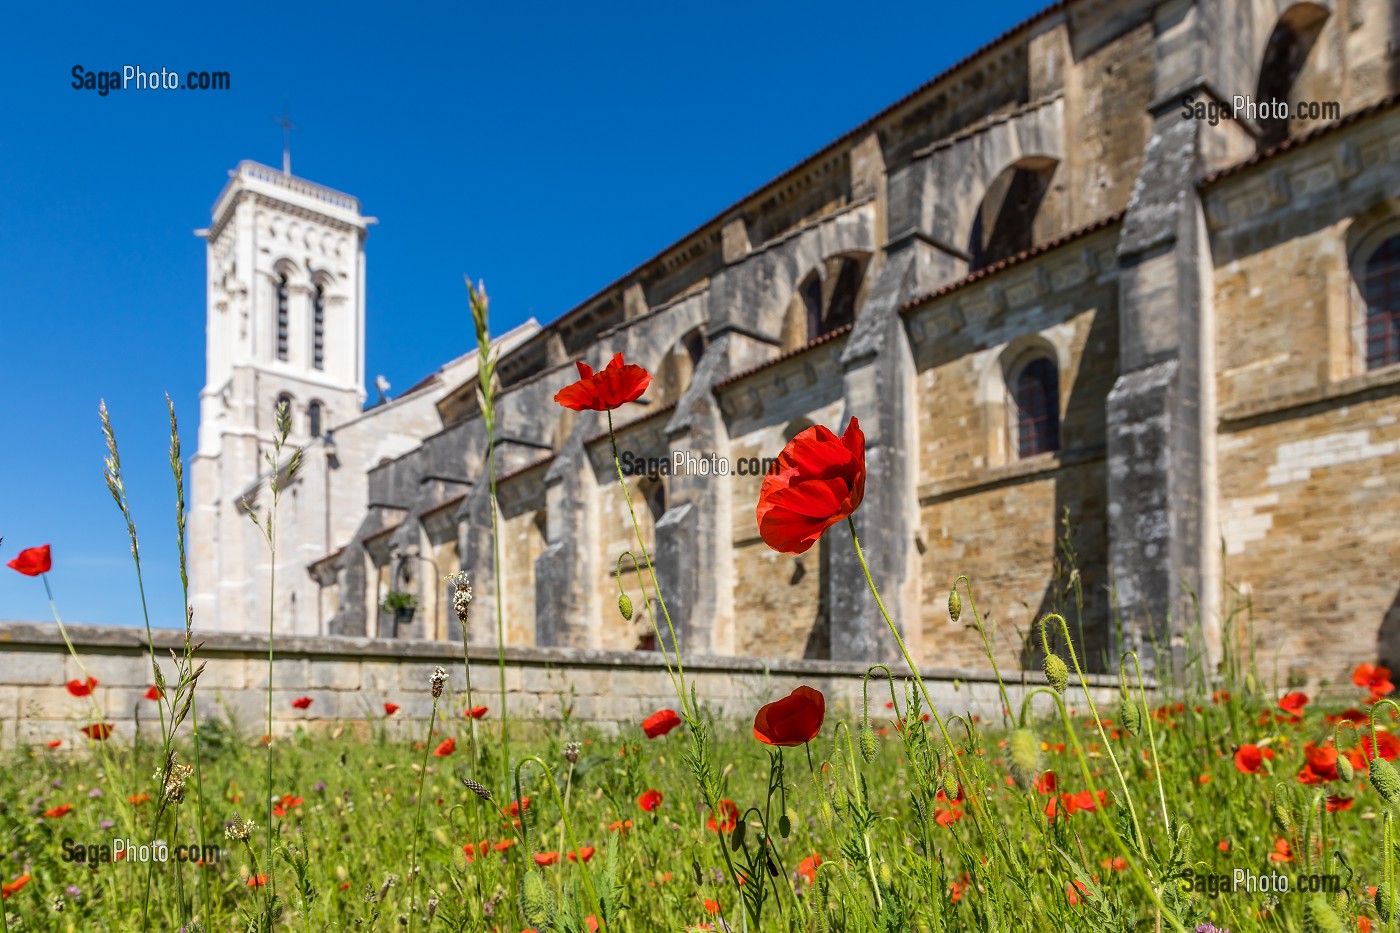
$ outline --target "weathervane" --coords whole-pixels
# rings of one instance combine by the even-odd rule
[[[292,123],[287,109],[284,105],[284,111],[282,117],[272,117],[273,121],[282,126],[284,139],[283,154],[283,175],[291,176],[290,133],[301,129]]]

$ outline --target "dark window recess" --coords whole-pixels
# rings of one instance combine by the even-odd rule
[[[1018,441],[1019,457],[1024,458],[1059,449],[1059,402],[1058,373],[1055,364],[1047,358],[1039,358],[1028,364],[1019,374],[1015,388],[1015,398],[1018,414]]]

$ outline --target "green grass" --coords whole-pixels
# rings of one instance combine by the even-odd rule
[[[1141,817],[1146,852],[1133,845],[1127,805],[1085,709],[1074,710],[1072,732],[1052,718],[1033,724],[1039,757],[1029,772],[1056,771],[1060,793],[1086,791],[1073,745],[1081,743],[1096,785],[1108,794],[1103,809],[1047,819],[1047,803],[1061,798],[1007,783],[1014,769],[1004,732],[956,729],[958,749],[1002,847],[994,856],[968,804],[947,805],[942,745],[915,712],[902,731],[883,699],[872,701],[872,728],[886,732],[869,764],[842,724],[858,735],[860,714],[831,710],[809,760],[802,747],[784,750],[780,780],[772,780],[774,757],[744,728],[715,724],[708,747],[722,774],[722,793],[746,812],[742,833],[710,832],[687,757],[692,742],[685,729],[648,741],[639,726],[609,737],[572,722],[516,728],[517,749],[551,765],[580,847],[595,850],[587,866],[617,930],[683,930],[718,921],[705,902],[717,903],[729,928],[776,930],[1155,929],[1156,908],[1132,869],[1142,869],[1187,930],[1207,920],[1236,931],[1302,929],[1313,894],[1186,893],[1181,873],[1281,872],[1296,890],[1304,873],[1341,875],[1343,893],[1325,898],[1350,930],[1363,915],[1381,928],[1365,888],[1381,879],[1383,801],[1360,772],[1348,783],[1301,784],[1305,741],[1325,742],[1333,726],[1311,706],[1297,722],[1276,708],[1274,696],[1183,697],[1153,716],[1168,827],[1147,753],[1147,734],[1107,727]],[[408,880],[420,778],[424,807],[416,925],[424,929],[517,931],[528,927],[521,893],[527,866],[538,872],[554,906],[552,929],[580,929],[588,910],[581,866],[566,859],[538,867],[529,854],[569,851],[562,814],[541,768],[524,769],[528,842],[496,807],[514,798],[500,792],[497,729],[483,722],[479,744],[449,696],[435,736],[425,736],[427,723],[389,723],[369,736],[300,733],[276,744],[273,793],[302,799],[273,820],[278,929],[399,929],[413,911]],[[0,775],[7,882],[26,872],[32,880],[4,902],[12,930],[127,930],[141,927],[144,867],[125,862],[84,865],[65,861],[65,842],[109,845],[129,813],[145,838],[162,837],[172,847],[195,839],[192,801],[171,807],[153,828],[161,746],[146,746],[116,755],[119,774],[101,774],[99,759],[80,751],[20,748]],[[172,862],[155,865],[150,928],[177,931],[182,923],[176,875],[182,874],[186,916],[204,916],[195,881],[203,871],[209,892],[206,930],[244,929],[266,890],[247,886],[249,875],[266,872],[258,824],[251,847],[225,838],[225,822],[238,813],[262,823],[265,756],[258,737],[240,737],[216,720],[203,726],[205,837],[222,845],[222,859],[206,869]],[[1259,776],[1237,771],[1233,749],[1248,741],[1276,750]],[[758,923],[744,919],[722,843],[761,908]],[[1273,785],[1289,789],[1290,832],[1275,823]],[[464,859],[463,844],[505,841],[510,848]],[[796,869],[814,853],[823,861],[815,884]],[[664,802],[649,814],[636,801],[648,789],[660,790]],[[456,739],[453,754],[421,760],[447,736]],[[1326,795],[1353,797],[1351,809],[1328,813]],[[470,777],[491,790],[489,803],[461,784]],[[154,799],[132,806],[127,795],[145,792]],[[1282,838],[1294,860],[1277,862]],[[564,745],[581,743],[571,767]],[[73,808],[63,816],[42,815],[63,804]]]

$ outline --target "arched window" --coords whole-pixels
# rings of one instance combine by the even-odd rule
[[[815,268],[797,289],[806,320],[806,342],[812,341],[852,324],[855,318],[861,289],[870,257],[866,254],[832,256],[823,262],[824,276]]]
[[[1057,165],[1055,160],[1042,157],[1030,157],[1004,169],[990,183],[974,218],[968,241],[969,273],[1014,256],[1033,247],[1036,241],[1034,226],[1036,217]]]
[[[292,418],[292,407],[293,401],[291,396],[287,393],[283,393],[278,396],[274,410],[275,423],[279,422],[285,409],[287,419]]]
[[[1017,410],[1018,453],[1022,459],[1059,449],[1059,397],[1058,374],[1055,362],[1047,357],[1037,357],[1025,365],[1017,375],[1014,386],[1014,397]]]
[[[318,401],[312,401],[308,407],[308,432],[311,437],[316,438],[322,436],[322,417],[323,413],[322,404]]]
[[[316,370],[324,370],[325,293],[323,284],[317,283],[315,287],[313,298],[313,365]]]
[[[1261,61],[1257,97],[1261,107],[1277,101],[1291,104],[1296,103],[1295,85],[1314,46],[1328,15],[1327,10],[1315,3],[1303,2],[1292,5],[1280,18],[1269,38]],[[1290,136],[1290,117],[1275,115],[1281,112],[1270,105],[1257,121],[1260,132],[1257,145],[1262,149],[1281,143]]]
[[[277,359],[286,362],[289,358],[289,291],[286,274],[279,275],[276,291],[277,308],[276,351]]]
[[[1366,366],[1370,370],[1400,363],[1400,233],[1391,236],[1372,252],[1366,261],[1363,273],[1362,290],[1366,306]]]

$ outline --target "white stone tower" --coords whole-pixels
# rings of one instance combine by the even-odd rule
[[[268,606],[269,553],[240,503],[246,499],[263,515],[271,496],[264,487],[268,470],[264,458],[275,438],[278,400],[289,402],[292,428],[288,448],[312,444],[335,426],[358,417],[364,404],[365,265],[364,242],[371,219],[361,215],[358,199],[246,160],[234,170],[214,206],[210,228],[196,232],[207,241],[207,378],[201,397],[198,449],[192,462],[188,544],[195,623],[204,630],[234,631],[266,630]],[[315,606],[297,606],[297,593],[306,586],[305,554],[279,532],[278,571],[279,629],[307,632],[301,618],[314,618]],[[278,525],[289,530],[308,524],[307,503],[297,503],[297,489],[285,492],[278,513]]]

